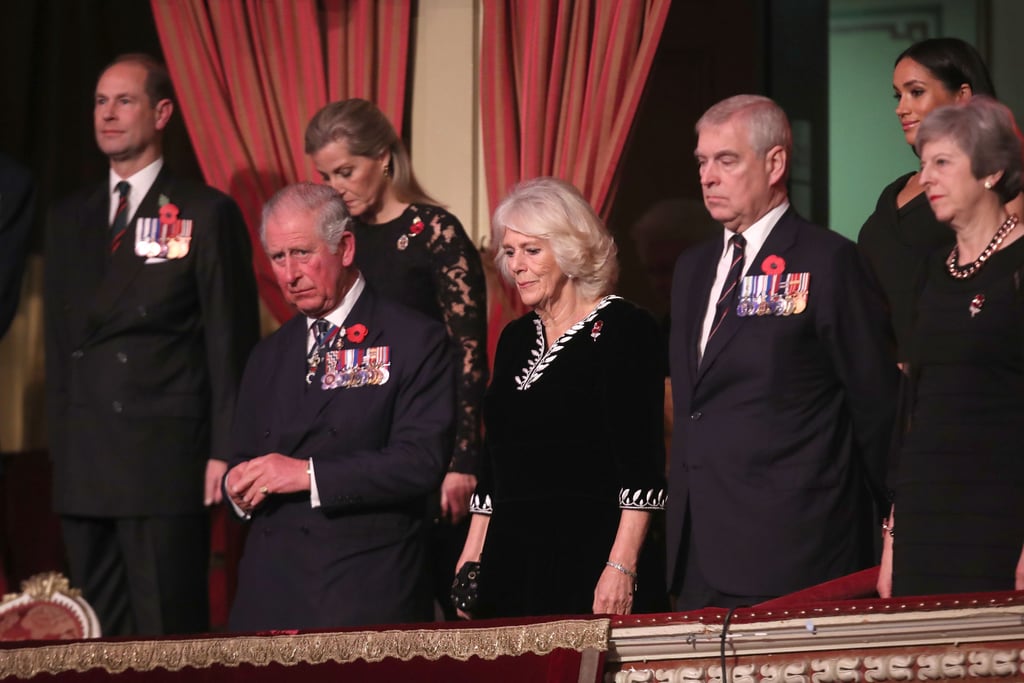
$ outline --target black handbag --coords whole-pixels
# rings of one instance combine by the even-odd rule
[[[469,615],[476,609],[479,597],[480,563],[467,561],[462,566],[456,575],[452,585],[450,597],[455,607]]]

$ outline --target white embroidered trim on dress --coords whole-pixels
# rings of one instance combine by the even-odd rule
[[[664,489],[658,490],[650,489],[645,492],[640,489],[633,490],[626,488],[621,488],[619,494],[619,507],[623,509],[656,510],[660,510],[664,509],[667,497]]]
[[[528,389],[545,371],[568,341],[588,323],[594,319],[599,311],[606,306],[613,300],[622,298],[616,295],[610,295],[603,298],[589,315],[572,326],[553,343],[550,348],[545,350],[543,324],[538,316],[534,321],[537,332],[537,347],[531,351],[531,359],[528,365],[524,368],[521,376],[515,378],[518,390],[522,391]]]
[[[470,513],[490,515],[493,511],[491,499],[489,495],[485,496],[482,501],[478,494],[475,493],[471,496],[469,509]]]

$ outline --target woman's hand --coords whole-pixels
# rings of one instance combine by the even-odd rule
[[[1024,547],[1022,547],[1022,551],[1016,568],[1015,577],[1015,590],[1024,590]]]
[[[456,564],[454,576],[456,576],[466,562],[479,562],[481,557],[491,516],[482,514],[474,514],[471,519],[470,526],[462,552]],[[471,619],[472,615],[457,609],[458,616],[463,619]]]
[[[632,609],[634,582],[630,576],[610,566],[606,566],[600,577],[594,592],[593,614],[608,614],[629,615]]]
[[[876,589],[880,597],[885,598],[892,597],[893,546],[894,538],[891,532],[894,528],[894,511],[891,511],[888,521],[885,523],[888,528],[882,527],[882,534],[883,546],[879,574],[876,584]]]

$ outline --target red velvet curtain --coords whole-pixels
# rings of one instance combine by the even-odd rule
[[[303,153],[303,132],[311,116],[327,102],[348,97],[363,97],[374,101],[401,131],[405,97],[411,6],[408,0],[151,0],[152,10],[181,111],[207,183],[235,197],[248,224],[254,247],[254,266],[262,300],[280,322],[294,313],[280,295],[257,235],[264,200],[285,184],[315,178],[315,171]]]
[[[543,175],[557,176],[575,185],[602,216],[608,216],[614,193],[616,173],[668,13],[671,0],[484,0],[480,83],[486,180],[491,212],[515,182]],[[505,321],[523,311],[517,297],[506,290],[491,301],[489,340],[491,355]]]

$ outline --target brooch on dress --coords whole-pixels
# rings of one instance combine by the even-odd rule
[[[972,318],[982,311],[985,301],[985,295],[979,293],[972,298],[968,309]]]
[[[418,235],[423,232],[425,225],[419,216],[415,216],[407,234],[402,234],[397,241],[397,248],[400,250],[404,250],[408,247],[410,238]]]

